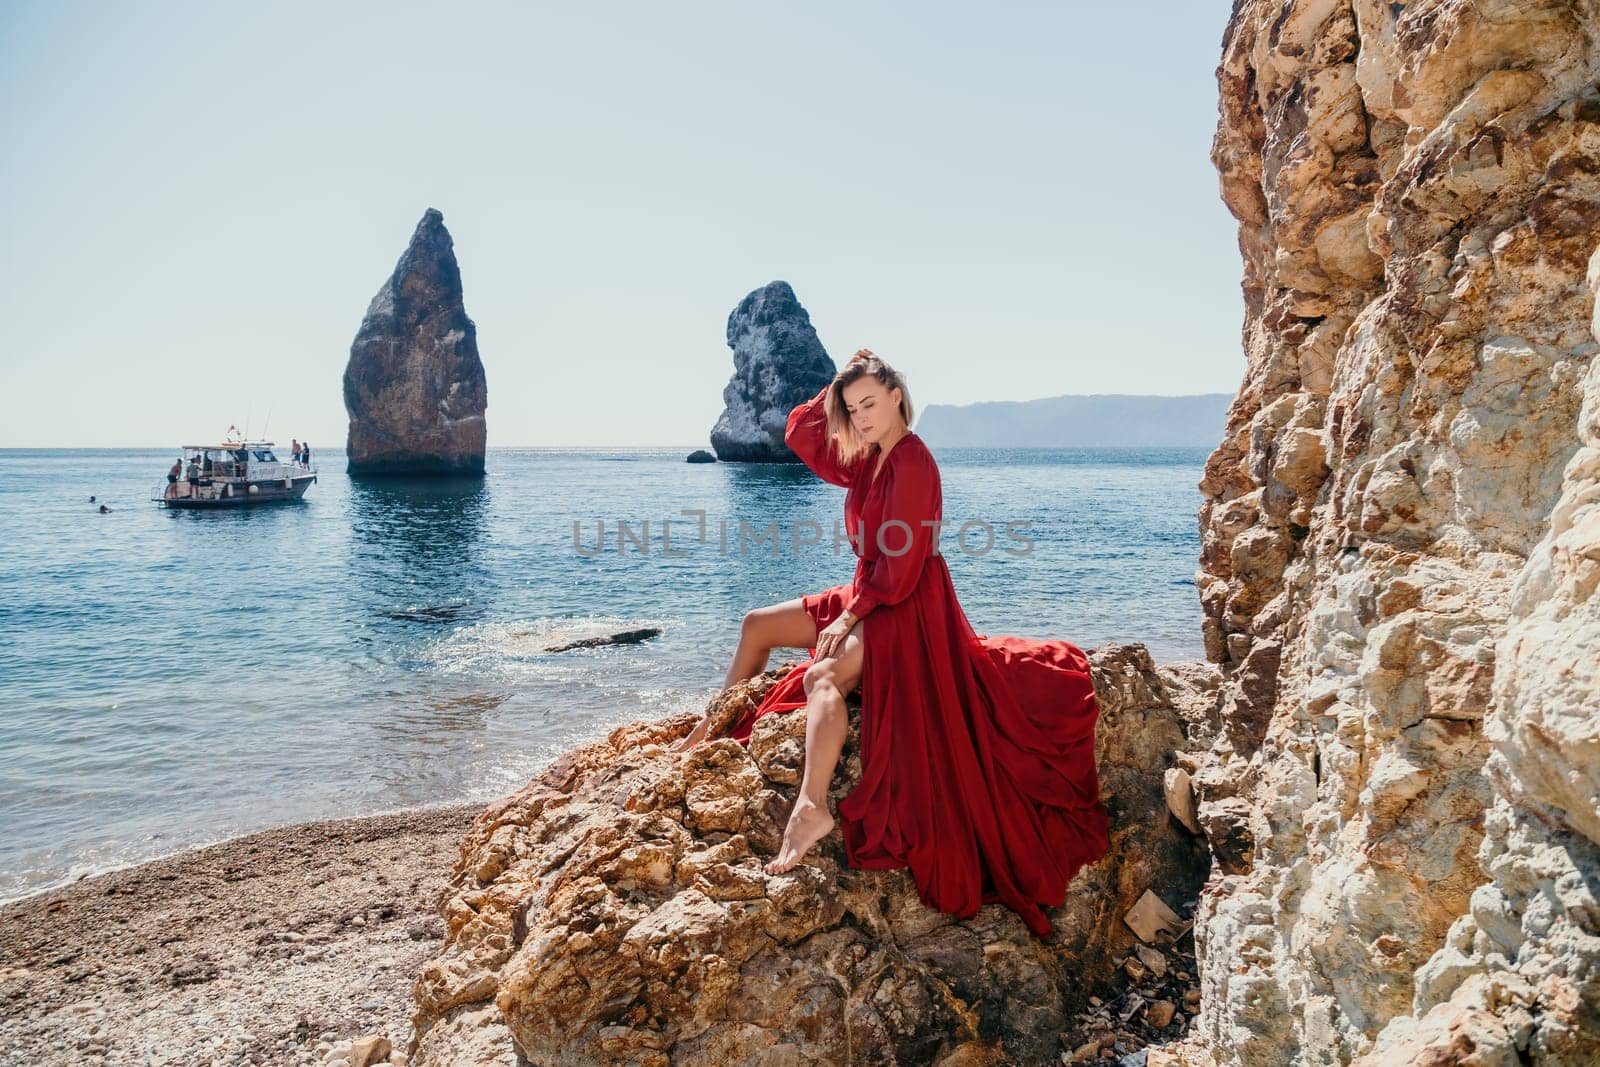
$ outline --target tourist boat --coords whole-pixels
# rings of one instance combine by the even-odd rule
[[[183,469],[176,481],[159,484],[152,493],[152,500],[168,508],[208,508],[238,506],[301,499],[310,485],[317,480],[316,466],[277,458],[271,441],[233,441],[218,444],[186,445],[181,448]],[[198,479],[190,481],[191,460],[199,468]]]

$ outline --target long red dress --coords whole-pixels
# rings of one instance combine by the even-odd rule
[[[847,862],[857,869],[909,868],[924,904],[966,918],[985,903],[1000,902],[1015,910],[1038,936],[1050,936],[1045,908],[1062,905],[1070,878],[1108,851],[1109,814],[1100,799],[1093,741],[1099,710],[1084,651],[1066,640],[976,635],[959,603],[936,535],[943,508],[938,464],[920,437],[910,431],[893,446],[876,477],[877,449],[848,465],[841,462],[826,423],[823,390],[789,415],[785,441],[821,479],[848,489],[844,505],[846,529],[858,558],[852,582],[801,597],[819,632],[847,608],[862,619],[863,665],[859,686],[861,779],[838,806]],[[732,736],[747,742],[754,719],[806,706],[803,680],[807,663],[799,665],[768,690],[760,706],[733,727]]]

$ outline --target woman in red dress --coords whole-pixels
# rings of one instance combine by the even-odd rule
[[[924,904],[966,918],[985,903],[1004,902],[1041,938],[1052,931],[1044,909],[1062,904],[1069,879],[1108,850],[1108,814],[1100,799],[1094,745],[1097,705],[1086,656],[1072,642],[975,634],[957,599],[939,542],[942,507],[940,471],[926,444],[909,428],[913,411],[902,376],[863,348],[826,388],[789,414],[785,442],[821,479],[848,489],[844,503],[846,530],[858,559],[852,582],[748,613],[725,686],[759,674],[774,647],[810,648],[813,658],[783,677],[730,733],[743,742],[760,715],[806,708],[806,753],[801,789],[769,874],[785,872],[834,828],[827,792],[848,731],[845,696],[860,686],[861,780],[838,805],[847,862],[857,869],[909,868]],[[687,748],[704,740],[705,721],[674,747]]]

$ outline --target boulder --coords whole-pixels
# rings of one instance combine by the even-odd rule
[[[735,370],[723,393],[725,409],[710,433],[716,457],[725,461],[764,462],[800,462],[783,440],[789,411],[811,398],[834,378],[837,370],[817,336],[806,311],[787,282],[775,281],[748,294],[729,316],[726,332],[727,345],[732,348]]]
[[[1104,797],[1113,819],[1111,851],[1073,880],[1066,903],[1050,914],[1057,936],[1042,942],[1000,904],[962,921],[922,905],[907,872],[847,869],[837,829],[789,873],[768,877],[761,866],[775,852],[801,774],[804,710],[759,719],[748,747],[720,735],[789,668],[783,666],[720,693],[710,704],[711,742],[678,754],[665,747],[692,727],[693,714],[626,726],[557,760],[529,786],[485,809],[465,836],[441,908],[448,930],[444,946],[417,978],[411,1063],[420,1067],[481,1064],[613,1064],[1058,1062],[1063,1028],[1093,993],[1117,982],[1117,966],[1136,938],[1119,917],[1147,890],[1175,903],[1192,902],[1209,869],[1203,844],[1167,817],[1162,778],[1179,749],[1204,732],[1217,681],[1214,668],[1157,669],[1141,645],[1090,650],[1101,710],[1096,748]],[[832,797],[846,794],[860,773],[853,728]]]
[[[475,326],[464,310],[462,283],[451,239],[439,211],[429,208],[422,218],[394,271],[371,301],[352,346],[344,378],[344,399],[350,422],[347,446],[348,470],[352,475],[483,475],[486,443],[486,380],[477,348]]]

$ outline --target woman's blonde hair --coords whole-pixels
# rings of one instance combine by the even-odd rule
[[[853,462],[867,452],[869,446],[858,437],[854,430],[843,395],[844,387],[864,377],[874,377],[886,391],[900,390],[899,411],[909,431],[914,415],[913,404],[903,376],[869,350],[864,348],[857,351],[844,369],[837,374],[828,391],[825,406],[829,430],[838,438],[840,459],[847,464]]]

